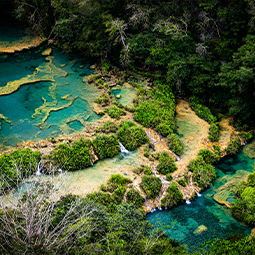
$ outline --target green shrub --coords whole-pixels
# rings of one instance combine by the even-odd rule
[[[212,165],[204,163],[204,164],[199,166],[194,169],[192,176],[193,182],[196,182],[199,187],[203,189],[204,188],[205,188],[215,179],[216,175],[214,167]]]
[[[195,112],[200,118],[205,120],[206,121],[210,124],[215,123],[217,120],[218,119],[214,116],[212,114],[209,108],[207,107],[202,106],[201,104],[191,103],[190,105],[191,109],[195,111]]]
[[[88,139],[84,139],[82,138],[78,141],[73,142],[72,147],[66,143],[59,144],[57,147],[53,149],[49,155],[49,157],[53,163],[53,164],[58,165],[63,169],[66,170],[73,171],[83,169],[87,167],[91,166],[91,160],[93,159],[91,155],[91,141]]]
[[[102,94],[101,96],[96,98],[96,103],[101,104],[103,106],[109,105],[110,102],[108,96],[107,98],[106,94]]]
[[[145,201],[145,199],[140,195],[139,191],[134,189],[135,188],[133,188],[128,191],[126,196],[127,202],[132,203],[134,203],[138,209],[139,208],[142,207],[142,206]]]
[[[96,132],[111,133],[116,133],[118,129],[118,127],[116,123],[113,121],[109,120],[105,122],[102,126],[97,128],[96,131]]]
[[[120,152],[119,143],[117,137],[112,134],[113,135],[108,136],[104,135],[98,135],[92,142],[94,150],[99,159],[101,159],[109,157],[113,157],[119,153]]]
[[[219,127],[216,123],[212,123],[210,126],[209,131],[209,139],[213,142],[218,141],[219,139]]]
[[[110,179],[108,180],[106,185],[102,185],[101,188],[101,190],[106,192],[107,191],[111,192],[111,193],[117,189],[121,186],[125,185],[132,182],[129,178],[123,177],[123,176],[119,174],[114,174],[116,175],[112,175]]]
[[[143,144],[147,143],[149,140],[143,128],[135,124],[134,122],[130,121],[125,121],[121,122],[120,126],[117,132],[117,136],[118,138],[127,150],[134,150],[139,147]]]
[[[146,166],[145,166],[144,170],[144,174],[147,175],[152,175],[152,169],[150,167]]]
[[[152,176],[149,176],[145,175],[144,177],[143,175],[142,182],[141,181],[140,186],[143,190],[147,196],[149,198],[151,198],[155,199],[157,195],[158,195],[160,191],[162,186],[162,182],[161,182],[160,178]]]
[[[168,181],[172,181],[173,178],[171,174],[170,173],[166,175],[166,180]]]
[[[220,150],[220,146],[218,145],[213,145],[214,151],[215,161],[219,161],[221,157],[220,158],[221,151]]]
[[[162,174],[167,175],[165,174],[171,173],[177,170],[177,168],[173,159],[170,154],[171,153],[165,152],[163,152],[160,156],[159,160],[159,164],[157,166],[157,171]]]
[[[167,139],[167,143],[169,147],[169,149],[179,156],[181,155],[183,149],[183,145],[179,138],[176,134],[172,134],[168,135]]]
[[[145,175],[152,175],[152,169],[149,167],[144,165],[140,165],[142,166],[135,168],[134,172],[137,174],[141,174],[143,171]]]
[[[161,200],[161,205],[163,208],[166,207],[170,208],[173,207],[173,206],[183,202],[183,195],[179,189],[178,185],[176,183],[172,182],[169,186],[167,190],[167,192],[166,196],[162,199]]]
[[[41,153],[38,151],[35,152],[28,148],[26,149],[20,149],[16,150],[9,154],[5,153],[0,157],[0,192],[10,187],[11,186],[16,185],[25,178],[28,177],[36,172],[37,168],[39,162],[41,157]]]
[[[226,149],[226,153],[232,155],[236,154],[238,151],[240,147],[241,143],[240,139],[239,137],[235,137],[229,144]]]
[[[240,132],[238,135],[244,139],[244,140],[248,142],[250,140],[253,138],[253,134],[250,130],[249,132]]]
[[[119,108],[114,105],[112,105],[109,109],[105,109],[105,112],[108,113],[108,114],[111,118],[120,119],[120,116],[122,116],[126,115],[126,112],[123,110]]]
[[[218,155],[216,155],[208,149],[201,149],[198,154],[198,156],[201,156],[205,162],[205,163],[210,164],[214,163],[214,162],[219,160],[220,159],[216,156]]]
[[[204,160],[202,156],[199,156],[195,159],[191,160],[187,167],[189,171],[194,172],[195,169],[200,167],[201,166],[205,164]]]
[[[188,184],[187,183],[184,179],[180,179],[179,181],[178,179],[178,183],[182,186],[184,187]]]

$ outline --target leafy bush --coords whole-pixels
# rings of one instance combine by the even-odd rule
[[[173,178],[171,174],[170,173],[166,175],[166,179],[167,181],[171,181]]]
[[[162,174],[167,175],[165,174],[171,173],[177,170],[177,168],[173,159],[170,154],[171,153],[165,152],[163,152],[160,156],[159,160],[159,164],[157,166],[157,171]]]
[[[172,134],[168,135],[167,139],[167,143],[169,147],[169,149],[179,156],[181,155],[183,149],[183,145],[179,138],[176,134]]]
[[[29,176],[36,172],[37,168],[39,162],[41,157],[41,153],[38,151],[35,152],[28,148],[26,149],[20,149],[16,150],[9,154],[5,153],[0,157],[0,185],[1,191],[15,184],[20,181],[24,178]]]
[[[214,153],[215,161],[219,161],[221,157],[220,158],[221,151],[220,150],[220,146],[218,145],[213,145],[214,151]]]
[[[236,154],[238,151],[240,147],[241,143],[240,139],[239,137],[235,137],[235,139],[231,140],[231,141],[227,147],[226,149],[226,153],[232,155]]]
[[[166,136],[172,133],[174,128],[174,121],[175,103],[173,94],[167,95],[156,90],[155,89],[147,93],[144,89],[138,89],[138,97],[135,101],[135,106],[134,119],[141,124],[146,127],[155,128],[160,135]]]
[[[212,114],[209,108],[201,105],[202,104],[191,103],[190,105],[191,109],[195,111],[195,112],[200,118],[205,120],[206,121],[210,124],[215,123],[217,120],[218,119],[214,116]]]
[[[205,164],[204,160],[202,156],[199,156],[195,159],[191,160],[187,167],[189,171],[194,172],[195,169],[200,167],[201,166]]]
[[[121,122],[120,126],[117,132],[117,136],[118,138],[127,150],[134,150],[139,147],[143,144],[147,143],[149,140],[143,128],[135,124],[134,122],[130,121],[125,121]]]
[[[198,154],[199,157],[200,155],[203,159],[205,163],[210,164],[214,163],[214,162],[219,160],[219,156],[218,158],[217,155],[216,155],[208,149],[201,149]]]
[[[113,134],[109,136],[103,135],[98,135],[92,142],[94,150],[99,159],[101,159],[109,157],[113,157],[119,153],[120,151],[118,139]]]
[[[253,138],[253,134],[250,130],[249,132],[240,132],[239,135],[241,137],[246,141],[247,141],[247,142]]]
[[[118,127],[116,123],[113,121],[109,120],[105,122],[102,126],[97,128],[96,131],[96,132],[111,133],[116,133],[118,129]]]
[[[212,123],[210,126],[209,131],[209,139],[213,142],[218,141],[219,139],[219,127],[216,123]]]
[[[144,177],[143,175],[142,182],[141,181],[140,186],[143,190],[147,196],[148,198],[152,198],[155,199],[157,195],[158,195],[160,191],[162,186],[162,182],[161,182],[160,178],[153,176],[149,176],[145,175]]]
[[[183,202],[183,195],[179,189],[178,185],[176,183],[172,182],[169,186],[167,190],[167,192],[166,196],[162,199],[161,200],[161,205],[163,208],[166,207],[170,208],[173,207],[173,206]]]
[[[199,166],[194,169],[192,176],[193,182],[196,182],[199,187],[203,189],[204,188],[205,188],[215,179],[216,175],[214,167],[212,165],[204,163],[204,164]]]
[[[135,188],[133,188],[128,191],[126,196],[127,202],[132,203],[134,203],[138,208],[142,206],[145,201],[145,199],[140,195],[139,191],[134,189]]]
[[[234,216],[235,217],[240,220],[253,227],[255,226],[255,174],[253,171],[248,177],[248,178],[247,182],[243,182],[240,186],[237,187],[235,193],[237,197],[237,198],[234,203],[231,204],[231,210]]]
[[[83,169],[87,167],[91,166],[91,160],[93,159],[91,155],[91,141],[88,139],[84,139],[82,138],[78,141],[73,142],[72,147],[66,143],[59,144],[57,147],[52,150],[49,156],[54,165],[59,165],[62,169],[72,171]]]
[[[105,109],[105,112],[108,113],[108,114],[111,118],[120,119],[120,116],[122,116],[126,115],[126,112],[123,110],[119,108],[114,105],[112,105],[109,109]]]
[[[181,186],[185,187],[187,184],[186,180],[182,179],[178,180],[178,182]]]
[[[108,96],[107,98],[106,94],[102,94],[101,96],[96,98],[96,103],[101,104],[103,106],[109,105],[110,102]]]
[[[110,179],[107,181],[107,185],[106,186],[104,185],[101,186],[101,190],[105,192],[108,191],[112,193],[114,191],[119,188],[119,187],[132,182],[129,178],[123,177],[123,176],[119,174],[114,174],[116,175],[112,175]]]

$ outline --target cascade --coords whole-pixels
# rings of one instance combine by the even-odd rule
[[[90,160],[91,166],[93,166],[93,162],[91,161]]]
[[[37,169],[35,174],[36,176],[40,176],[41,174],[40,170],[41,160],[40,160],[38,164]]]
[[[129,152],[123,145],[119,140],[119,146],[122,153],[129,153]]]

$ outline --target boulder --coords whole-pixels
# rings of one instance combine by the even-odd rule
[[[42,56],[50,56],[52,53],[52,49],[50,48],[48,49],[46,49],[46,50],[42,52]]]
[[[203,225],[201,225],[192,233],[195,234],[200,234],[205,231],[207,231],[207,227]]]
[[[119,99],[121,98],[121,95],[116,95],[116,98]]]

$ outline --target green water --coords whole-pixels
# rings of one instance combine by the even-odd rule
[[[68,55],[63,53],[58,49],[54,47],[52,57],[43,57],[41,54],[45,47],[20,53],[2,56],[2,61],[0,61],[0,86],[3,87],[9,82],[15,81],[33,74],[37,70],[35,76],[36,80],[47,76],[51,77],[51,81],[41,81],[34,83],[30,83],[23,85],[16,91],[8,95],[4,95],[0,96],[0,113],[9,119],[11,125],[1,118],[0,142],[2,150],[14,146],[23,141],[35,141],[38,139],[44,139],[50,136],[57,136],[61,134],[68,134],[82,131],[87,122],[92,122],[97,120],[101,117],[93,111],[93,106],[95,98],[100,95],[100,91],[92,85],[83,82],[83,77],[89,75],[93,72],[90,68],[91,63],[86,59],[82,59],[75,55]]]
[[[166,232],[168,236],[179,241],[181,244],[187,244],[191,249],[199,244],[217,238],[225,238],[232,234],[237,233],[244,235],[250,234],[251,228],[233,218],[230,210],[214,201],[213,196],[218,188],[226,183],[226,178],[221,178],[225,176],[232,176],[234,177],[238,170],[244,170],[251,172],[254,167],[254,159],[250,158],[244,153],[244,148],[238,154],[231,158],[227,158],[223,159],[217,164],[215,166],[217,173],[217,177],[212,186],[201,194],[201,197],[197,197],[189,204],[184,204],[170,210],[158,211],[147,215],[147,219],[154,224],[159,221],[166,225],[172,227]],[[205,231],[200,234],[193,234],[199,225],[203,225],[207,227],[207,231]],[[234,198],[229,197],[229,201],[232,202]],[[176,225],[171,226],[174,222]]]

